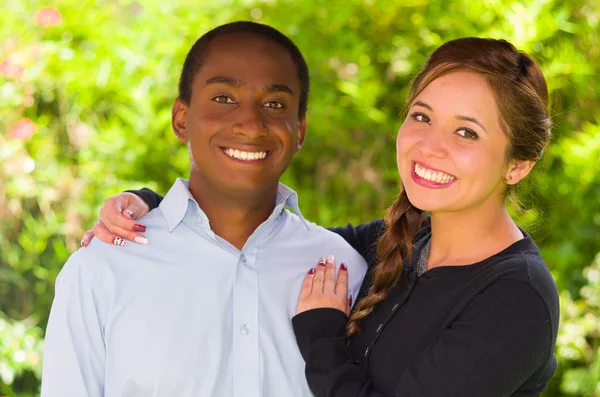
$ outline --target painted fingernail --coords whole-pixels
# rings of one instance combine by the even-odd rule
[[[115,245],[121,246],[125,246],[125,240],[122,238],[118,237],[114,237],[112,243]]]
[[[347,271],[347,267],[345,263],[342,263],[340,266],[340,270],[342,270]]]
[[[335,259],[333,255],[329,255],[327,258],[327,263],[329,264],[333,264],[335,260]]]
[[[124,212],[126,213],[129,218],[133,220],[134,219],[133,212],[130,210],[125,210]]]
[[[318,264],[320,266],[325,266],[326,264],[326,259],[324,258],[320,258]]]
[[[309,269],[308,273],[309,275],[313,275],[315,273],[315,269],[314,268],[310,268],[312,269]]]
[[[353,299],[351,294],[350,297],[348,299],[348,303],[351,308],[352,304]]]
[[[148,242],[147,238],[136,236],[134,239],[135,242],[140,244],[144,244],[144,245],[148,244]]]
[[[146,227],[144,225],[138,224],[136,224],[133,226],[133,230],[137,232],[144,232],[146,231]]]
[[[81,242],[81,246],[83,247],[87,246],[84,244],[86,243],[86,239],[82,238],[80,244]]]

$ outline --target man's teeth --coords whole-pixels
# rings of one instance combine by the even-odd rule
[[[267,152],[263,151],[257,152],[250,152],[242,151],[235,149],[228,148],[224,150],[226,154],[233,158],[250,161],[251,160],[260,160],[266,158]]]
[[[443,184],[452,182],[456,179],[454,176],[438,171],[427,169],[421,166],[417,163],[415,163],[415,173],[420,177],[426,180],[437,183]]]

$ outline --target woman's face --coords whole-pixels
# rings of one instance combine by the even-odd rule
[[[480,208],[485,205],[503,205],[505,191],[504,180],[510,173],[505,156],[509,142],[499,123],[499,116],[494,95],[484,78],[476,73],[461,71],[444,75],[431,82],[411,103],[407,118],[399,130],[397,141],[397,163],[402,183],[412,204],[422,210],[432,212],[454,212]]]

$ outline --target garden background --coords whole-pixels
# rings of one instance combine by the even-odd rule
[[[38,394],[44,329],[52,300],[54,280],[69,254],[78,249],[81,233],[90,228],[104,199],[125,189],[147,186],[165,194],[176,177],[188,175],[188,154],[171,133],[170,113],[181,65],[191,44],[208,29],[231,20],[248,19],[273,25],[289,35],[304,52],[312,72],[307,142],[282,180],[298,192],[305,217],[327,226],[368,221],[381,215],[397,191],[394,138],[401,122],[399,115],[410,81],[431,51],[446,40],[464,36],[504,38],[538,58],[550,83],[554,124],[552,145],[527,184],[518,188],[525,211],[514,211],[520,225],[531,231],[561,290],[562,320],[556,352],[560,368],[544,396],[600,396],[600,3],[596,0],[430,0],[247,0],[241,1],[1,0],[0,25],[0,395],[30,396]]]

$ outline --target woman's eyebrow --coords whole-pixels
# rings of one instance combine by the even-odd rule
[[[477,119],[470,117],[457,115],[457,116],[454,117],[458,120],[461,120],[471,122],[477,125],[482,128],[486,133],[487,131],[483,125],[483,124],[478,121]]]
[[[433,111],[433,110],[430,106],[423,102],[419,101],[415,101],[412,106],[420,106],[425,108],[431,111]]]

